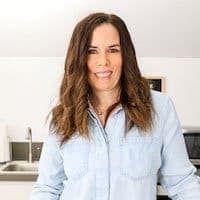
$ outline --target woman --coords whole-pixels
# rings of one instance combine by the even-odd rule
[[[60,90],[59,103],[53,108],[50,126],[51,133],[45,138],[39,165],[39,176],[31,194],[31,200],[55,200],[59,199],[82,200],[156,200],[156,194],[157,178],[172,199],[200,200],[200,179],[195,175],[196,169],[189,160],[186,149],[180,123],[172,101],[166,94],[150,90],[147,80],[142,77],[137,63],[135,51],[130,35],[124,22],[117,15],[101,13],[93,13],[79,22],[74,29],[67,53],[65,65],[65,71]]]

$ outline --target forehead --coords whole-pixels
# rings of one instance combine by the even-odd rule
[[[93,45],[97,46],[106,45],[110,45],[114,43],[120,43],[120,39],[118,31],[112,24],[108,23],[104,23],[96,27],[93,32],[92,35],[90,44]]]

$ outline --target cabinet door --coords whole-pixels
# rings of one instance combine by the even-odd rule
[[[0,189],[1,199],[12,200],[14,199],[19,200],[28,200],[30,198],[30,194],[33,186],[35,182],[22,182],[14,181],[16,182],[6,181],[0,181]]]

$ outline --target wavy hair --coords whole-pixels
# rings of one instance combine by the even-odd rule
[[[88,51],[93,31],[96,27],[104,23],[110,23],[117,29],[119,33],[123,64],[122,67],[122,72],[120,81],[121,83],[121,87],[120,102],[124,110],[126,117],[126,126],[129,130],[134,126],[143,131],[147,132],[151,130],[153,126],[153,116],[154,110],[148,80],[142,76],[138,66],[134,47],[128,30],[123,20],[118,15],[99,12],[97,13],[92,13],[77,23],[72,34],[65,60],[65,69],[59,93],[59,97],[57,105],[53,107],[49,114],[53,114],[50,122],[49,129],[55,133],[61,135],[61,145],[69,140],[73,134],[78,132],[78,134],[90,140],[89,126],[89,115],[88,110],[89,106],[88,101],[88,94],[91,94],[91,89],[87,77],[88,70],[87,67],[87,59]]]

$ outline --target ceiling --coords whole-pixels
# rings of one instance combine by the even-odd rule
[[[41,57],[63,57],[66,53],[68,42],[75,24],[83,17],[92,12],[97,11],[102,11],[116,13],[125,21],[131,34],[136,50],[137,55],[143,57],[189,57],[194,58],[200,57],[200,0],[147,0],[134,0],[130,1],[122,0],[96,1],[92,0],[75,0],[71,1],[65,0],[45,0],[41,1],[37,0],[8,0],[6,1],[0,0],[0,57],[28,57],[32,56]]]

